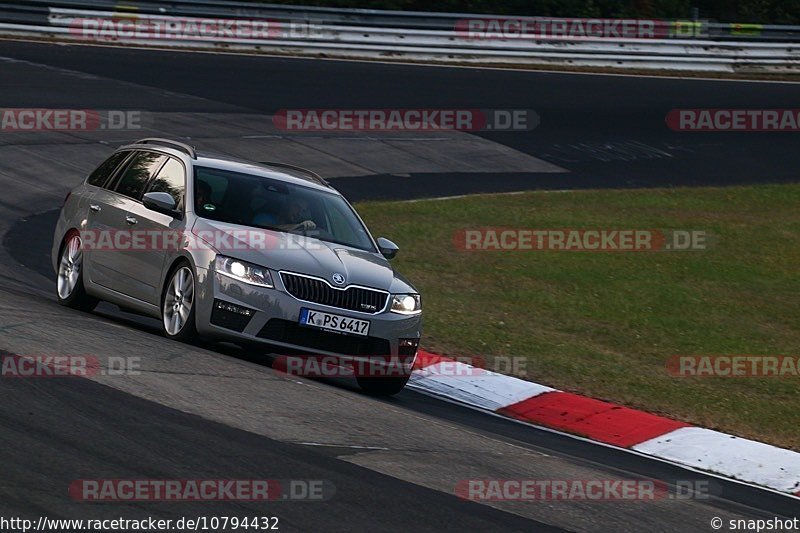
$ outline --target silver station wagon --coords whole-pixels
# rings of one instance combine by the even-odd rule
[[[67,196],[55,229],[51,260],[58,276],[57,295],[61,304],[90,312],[101,299],[118,305],[121,309],[158,318],[165,336],[182,341],[197,339],[226,340],[246,346],[263,345],[265,352],[334,357],[346,361],[383,361],[406,372],[356,373],[360,387],[374,394],[396,394],[406,385],[421,336],[421,299],[416,289],[389,265],[399,248],[386,238],[374,239],[354,209],[340,193],[312,171],[281,163],[255,163],[198,151],[184,143],[163,139],[144,139],[118,149]]]

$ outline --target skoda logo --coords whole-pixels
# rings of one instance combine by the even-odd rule
[[[333,273],[332,278],[333,282],[338,285],[344,285],[345,281],[345,276],[340,273]]]

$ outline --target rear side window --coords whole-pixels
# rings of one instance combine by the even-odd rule
[[[95,170],[91,173],[87,180],[87,183],[94,186],[101,187],[106,183],[109,178],[129,154],[131,152],[116,152],[105,161]]]
[[[153,152],[138,152],[125,169],[114,190],[118,193],[136,200],[140,199],[149,181],[158,170],[167,158],[167,156]]]
[[[168,193],[175,199],[178,210],[182,210],[186,187],[185,180],[185,172],[183,164],[174,158],[169,158],[159,172],[155,179],[152,183],[148,192],[164,192]]]

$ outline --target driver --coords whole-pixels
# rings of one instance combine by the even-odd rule
[[[260,212],[254,219],[254,224],[273,226],[284,231],[295,231],[299,230],[306,231],[312,230],[316,228],[315,222],[311,220],[311,216],[308,201],[302,198],[293,198],[284,208],[279,220],[270,212]]]
[[[205,206],[210,203],[211,199],[212,190],[209,184],[204,181],[196,180],[195,185],[196,212],[202,212],[205,210]]]
[[[312,230],[316,228],[315,222],[311,220],[311,216],[308,201],[302,198],[296,198],[289,202],[284,214],[284,220],[285,224],[282,226],[289,230]]]

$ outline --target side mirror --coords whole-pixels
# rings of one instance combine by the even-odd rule
[[[169,193],[163,192],[151,192],[145,194],[142,201],[144,206],[149,209],[160,213],[179,218],[180,214],[176,209],[176,201]]]
[[[379,248],[380,253],[387,259],[392,259],[398,254],[399,248],[396,244],[389,240],[382,237],[377,239],[377,243]]]

